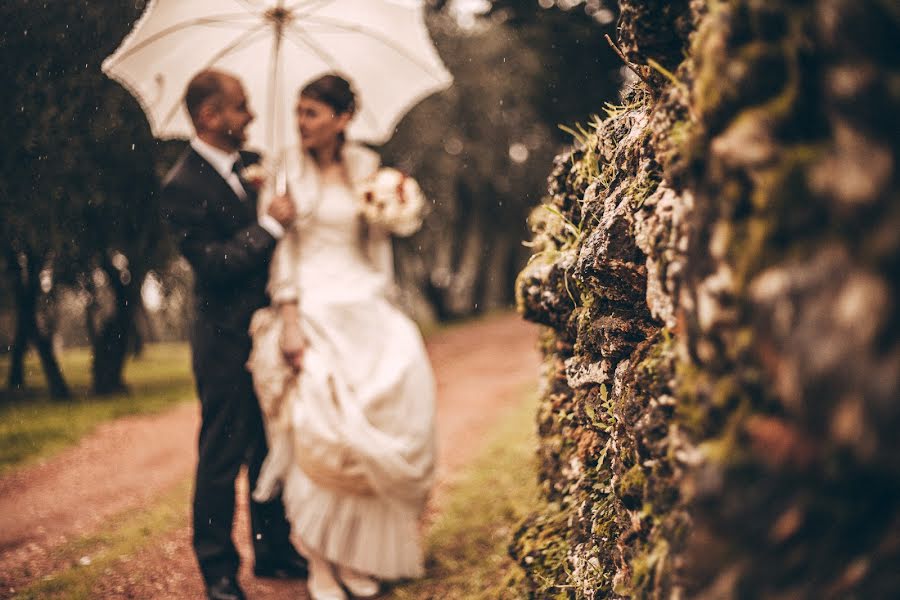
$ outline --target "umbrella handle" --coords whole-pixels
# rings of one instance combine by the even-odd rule
[[[285,195],[287,192],[287,168],[284,153],[285,152],[281,151],[276,162],[274,175],[275,181],[274,190],[276,195]]]

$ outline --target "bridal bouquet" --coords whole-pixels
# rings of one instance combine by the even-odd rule
[[[393,168],[382,168],[363,184],[362,191],[362,214],[368,223],[384,228],[396,235],[405,237],[414,234],[421,226],[425,201],[424,196],[417,182],[412,178]]]

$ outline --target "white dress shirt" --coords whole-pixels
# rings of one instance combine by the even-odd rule
[[[191,147],[214,168],[242,200],[246,200],[247,193],[240,181],[239,177],[232,170],[235,163],[240,157],[238,152],[229,153],[209,144],[198,137],[194,137],[190,143]],[[258,223],[276,239],[281,239],[285,232],[284,228],[275,218],[268,214],[264,214],[258,218]]]

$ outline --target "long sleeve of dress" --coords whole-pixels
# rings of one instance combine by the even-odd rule
[[[270,266],[269,280],[267,290],[273,305],[277,305],[298,300],[299,296],[298,281],[297,282],[298,273],[299,233],[298,228],[294,226],[287,229],[283,237],[276,246]]]

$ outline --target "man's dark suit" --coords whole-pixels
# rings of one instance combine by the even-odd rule
[[[253,312],[268,303],[265,289],[275,238],[257,223],[255,191],[247,189],[248,198],[242,200],[216,170],[192,148],[188,148],[164,180],[162,199],[163,212],[181,251],[193,268],[195,280],[195,315],[191,335],[194,374],[202,411],[194,502],[194,549],[206,582],[236,574],[239,561],[231,536],[235,504],[234,483],[242,464],[247,464],[251,491],[253,489],[267,450],[261,413],[252,386],[251,376],[245,368],[251,346],[248,329]],[[250,508],[256,564],[276,558],[283,552],[292,553],[287,536],[289,529],[280,500],[261,505],[250,500]],[[243,161],[249,165],[259,157],[242,152]]]

